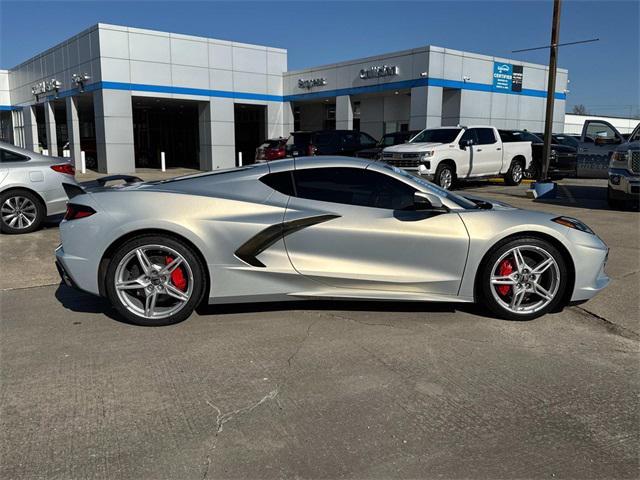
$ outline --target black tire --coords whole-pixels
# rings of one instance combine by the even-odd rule
[[[446,190],[450,190],[454,187],[456,180],[456,176],[454,167],[450,163],[446,162],[441,162],[438,166],[435,173],[434,178],[434,182],[442,188]]]
[[[609,185],[607,188],[607,202],[609,206],[610,207],[617,210],[621,210],[625,208],[625,206],[626,206],[624,201],[619,199],[613,198],[612,191],[611,187]]]
[[[46,215],[46,209],[39,197],[30,191],[22,189],[16,189],[3,193],[0,197],[0,229],[2,233],[11,234],[21,234],[33,232],[39,228]],[[18,207],[20,218],[16,220],[16,217],[11,215],[10,211]],[[24,225],[29,222],[28,226],[20,228],[18,221]],[[13,225],[11,223],[15,221]]]
[[[495,246],[484,260],[479,272],[477,288],[479,299],[491,312],[500,318],[523,321],[535,319],[557,309],[563,301],[569,280],[569,274],[566,261],[562,254],[553,244],[540,238],[523,236],[506,241]],[[551,301],[544,307],[534,312],[528,313],[515,313],[509,310],[499,303],[494,296],[492,289],[497,287],[491,284],[491,277],[496,264],[504,254],[517,246],[522,247],[536,247],[542,249],[554,259],[558,268],[559,277],[557,290]],[[536,294],[525,294],[536,300]]]
[[[506,173],[504,177],[505,184],[512,186],[515,186],[520,184],[524,176],[524,165],[522,161],[518,160],[513,160],[508,171]]]
[[[529,168],[525,171],[525,178],[532,180],[538,180],[540,177],[541,173],[541,169],[540,165],[538,161],[532,161],[530,164]]]
[[[131,323],[143,326],[163,326],[178,323],[187,319],[201,302],[205,294],[206,277],[205,268],[195,252],[181,240],[167,235],[142,235],[129,240],[119,247],[109,261],[105,279],[105,290],[108,299],[121,316]],[[123,259],[132,252],[141,247],[149,246],[156,245],[170,248],[182,256],[193,276],[192,290],[188,301],[177,311],[169,316],[162,318],[149,318],[135,313],[128,308],[119,297],[115,285],[118,266]],[[142,287],[131,294],[140,297],[146,293]]]

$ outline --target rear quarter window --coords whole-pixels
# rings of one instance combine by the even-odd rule
[[[29,157],[18,153],[3,149],[0,149],[0,163],[23,162],[29,160]]]

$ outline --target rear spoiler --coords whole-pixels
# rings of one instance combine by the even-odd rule
[[[143,180],[137,176],[127,175],[113,175],[109,176],[101,177],[93,181],[84,182],[81,184],[76,184],[62,183],[63,188],[69,199],[71,199],[79,195],[83,194],[96,187],[101,188],[105,187],[108,182],[114,181],[123,180],[125,184],[129,184],[143,182]]]

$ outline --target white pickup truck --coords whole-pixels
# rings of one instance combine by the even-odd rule
[[[474,179],[485,177],[503,176],[507,184],[516,185],[521,182],[525,170],[529,167],[532,157],[531,142],[527,141],[503,143],[497,129],[490,126],[471,126],[467,127],[445,127],[425,129],[406,143],[385,148],[382,153],[382,161],[407,170],[416,172],[431,179],[443,188],[450,189],[457,180]]]

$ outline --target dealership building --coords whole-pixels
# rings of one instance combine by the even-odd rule
[[[137,168],[158,168],[164,151],[167,166],[211,170],[253,161],[255,148],[266,139],[284,136],[295,130],[357,129],[378,138],[385,133],[446,125],[490,124],[500,128],[543,130],[545,110],[547,66],[432,46],[428,46],[296,71],[287,70],[287,53],[285,49],[105,24],[98,24],[9,70],[0,70],[0,139],[36,151],[71,156],[78,165],[84,150],[88,166],[107,173],[133,172]],[[554,131],[563,131],[568,71],[559,68],[555,97]]]

